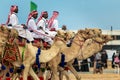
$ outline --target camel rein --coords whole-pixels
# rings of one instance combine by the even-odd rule
[[[81,48],[82,50],[83,43],[86,41],[82,40],[79,40],[81,39],[77,36],[79,35],[75,35],[79,42],[78,44],[77,42],[73,40],[72,43],[73,41],[76,45],[80,46],[78,53],[80,54],[81,52],[81,55],[80,55],[84,60],[84,58]]]

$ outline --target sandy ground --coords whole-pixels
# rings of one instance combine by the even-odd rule
[[[120,74],[114,73],[116,72],[112,69],[108,69],[104,70],[103,74],[93,74],[92,71],[88,72],[78,72],[79,74],[80,77],[81,75],[81,80],[120,80]],[[69,75],[71,80],[76,80],[74,76],[71,72],[68,72]],[[65,76],[64,79],[65,80],[66,80]]]
[[[120,74],[110,73],[97,74],[87,73],[79,73],[79,76],[81,76],[81,80],[120,80]],[[70,74],[70,79],[72,80],[76,80],[73,74],[70,73],[69,76]],[[64,79],[65,80],[66,80],[65,76]]]
[[[79,74],[80,77],[81,75],[81,80],[120,80],[120,74],[116,73],[115,70],[116,69],[112,69],[110,63],[107,69],[103,69],[103,74],[93,74],[93,68],[90,68],[90,72],[78,72]],[[71,80],[76,80],[74,76],[71,72],[68,72],[69,75]],[[64,75],[64,80],[66,80],[66,79]]]

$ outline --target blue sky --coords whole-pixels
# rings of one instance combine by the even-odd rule
[[[9,11],[10,6],[14,4],[19,6],[19,14],[18,12],[19,22],[22,23],[26,23],[27,17],[29,13],[30,9],[30,1],[31,1],[35,2],[38,6],[38,9],[39,15],[41,11],[48,11],[49,17],[51,17],[52,13],[53,10],[59,11],[60,14],[58,18],[59,22],[59,27],[60,27],[65,24],[66,26],[67,24],[68,29],[73,30],[75,30],[87,28],[93,28],[95,27],[106,30],[106,29],[110,30],[111,26],[112,26],[114,30],[120,29],[120,0],[0,0],[0,23],[4,23],[6,22]]]

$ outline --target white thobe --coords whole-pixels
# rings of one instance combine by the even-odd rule
[[[56,19],[55,18],[50,28],[51,29],[52,28],[56,28],[54,29],[58,30],[58,20]]]
[[[49,29],[47,27],[48,24],[45,18],[43,18],[38,22],[37,27],[38,25],[38,31],[40,26],[41,27],[42,27],[45,32],[47,32],[50,37],[54,38],[57,33],[56,31],[49,31]]]
[[[42,27],[44,31],[46,30],[47,22],[45,18],[42,18],[37,24],[38,29],[37,27],[38,31],[40,26],[41,27]]]
[[[49,35],[45,34],[45,32],[44,31],[40,29],[41,30],[37,30],[38,27],[37,26],[34,20],[34,18],[31,18],[28,22],[28,26],[29,30],[33,30],[33,32],[32,33],[34,38],[40,38],[44,40],[44,41],[49,43],[50,44],[54,43],[53,42],[53,41]]]
[[[17,13],[14,13],[10,15],[10,20],[8,24],[12,24],[12,26],[18,25],[19,21],[18,23],[18,18],[16,14]]]
[[[12,14],[11,14],[9,23],[7,24],[12,24],[12,28],[15,28],[18,32],[19,36],[20,36],[27,39],[27,40],[31,41],[35,40],[34,39],[31,33],[31,32],[26,29],[24,29],[22,25],[18,25],[19,23],[17,15],[14,13]],[[9,27],[9,26],[8,25],[8,27]]]

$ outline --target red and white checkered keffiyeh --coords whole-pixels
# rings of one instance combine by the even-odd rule
[[[50,30],[53,23],[54,19],[56,19],[59,14],[59,12],[57,11],[53,11],[53,15],[48,22],[48,27]]]
[[[31,12],[30,12],[28,16],[27,24],[28,26],[28,22],[33,16],[34,15],[39,13],[35,10]]]
[[[47,11],[42,11],[40,17],[39,17],[37,22],[36,23],[37,25],[38,23],[42,18],[44,14],[48,14]]]
[[[12,5],[10,9],[10,14],[9,12],[7,23],[6,21],[7,26],[10,20],[10,16],[14,13],[12,12],[16,12],[14,11],[19,7],[15,5]]]

